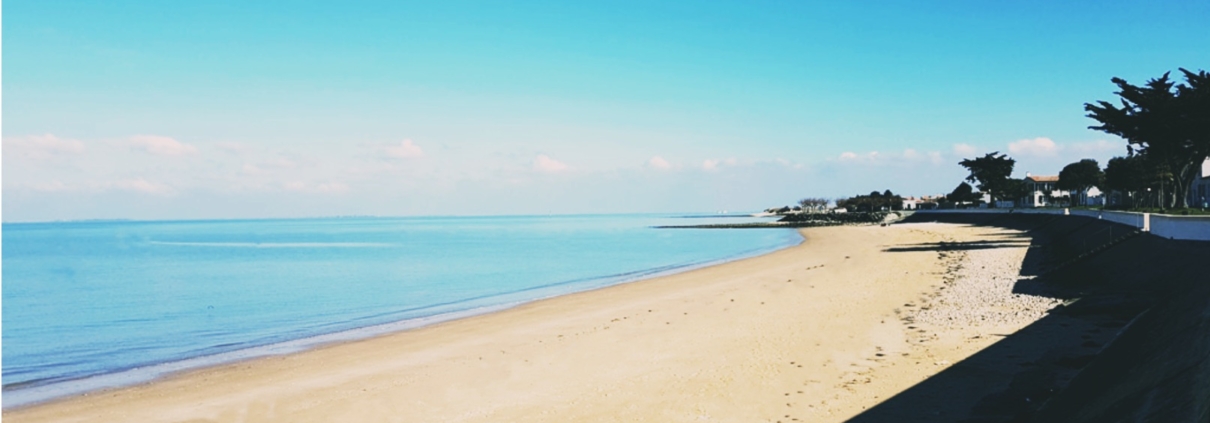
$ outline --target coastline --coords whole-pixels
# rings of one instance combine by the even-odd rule
[[[536,286],[486,297],[469,298],[453,303],[439,304],[428,306],[437,313],[377,323],[292,339],[174,360],[150,363],[136,367],[6,391],[3,396],[3,412],[66,401],[79,397],[153,383],[182,374],[241,363],[248,361],[304,352],[328,346],[365,340],[423,328],[427,326],[499,312],[535,302],[657,278],[747,259],[798,245],[804,241],[800,233],[792,241],[781,245],[751,249],[719,258],[581,279],[571,280]]]
[[[179,373],[147,384],[104,391],[3,411],[9,421],[137,420],[142,421],[330,421],[336,418],[492,421],[510,420],[551,421],[582,419],[690,421],[705,416],[726,421],[806,418],[829,420],[852,415],[944,368],[938,362],[912,366],[914,333],[903,322],[905,302],[913,302],[943,287],[948,264],[932,250],[886,252],[887,247],[975,236],[985,230],[949,225],[896,225],[892,227],[832,227],[801,230],[805,240],[799,245],[744,259],[673,274],[535,301],[503,310],[370,338],[330,344],[296,353],[258,358]],[[955,362],[989,341],[966,342],[933,354]],[[882,370],[885,374],[871,385],[846,385],[848,378]]]

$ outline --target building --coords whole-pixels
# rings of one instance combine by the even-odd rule
[[[1083,192],[1073,193],[1072,200],[1073,205],[1097,206],[1101,206],[1105,205],[1105,195],[1099,188],[1094,186]]]
[[[1024,181],[1026,188],[1026,197],[1022,198],[1020,202],[1020,207],[1041,207],[1052,206],[1059,199],[1067,195],[1066,191],[1057,190],[1056,185],[1059,180],[1059,176],[1035,176],[1027,173]]]

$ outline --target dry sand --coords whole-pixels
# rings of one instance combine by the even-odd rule
[[[1012,295],[1009,290],[1028,246],[1005,229],[938,224],[906,224],[887,226],[804,228],[804,244],[766,255],[674,275],[536,302],[508,310],[371,339],[185,373],[146,385],[101,392],[3,413],[5,422],[356,421],[360,422],[681,421],[844,421],[974,353],[1041,316],[1053,301]],[[1000,248],[962,251],[939,251],[937,242],[1001,241]]]

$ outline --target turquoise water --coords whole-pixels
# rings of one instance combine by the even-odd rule
[[[3,225],[3,383],[5,408],[104,387],[144,381],[168,372],[260,355],[294,351],[325,342],[362,337],[507,307],[526,301],[604,286],[782,248],[801,241],[793,230],[655,229],[656,225],[738,222],[734,217],[689,219],[659,215],[614,215],[606,216],[351,218],[281,220],[33,223]]]

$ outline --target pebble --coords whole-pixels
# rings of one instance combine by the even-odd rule
[[[968,250],[960,254],[951,254],[944,260],[951,261],[948,265],[958,267],[947,275],[944,288],[930,302],[929,307],[920,309],[914,316],[914,322],[934,325],[941,328],[1013,325],[1022,326],[1041,318],[1050,310],[1063,302],[1057,299],[1013,293],[1013,286],[1017,283],[1027,248],[997,248]]]

